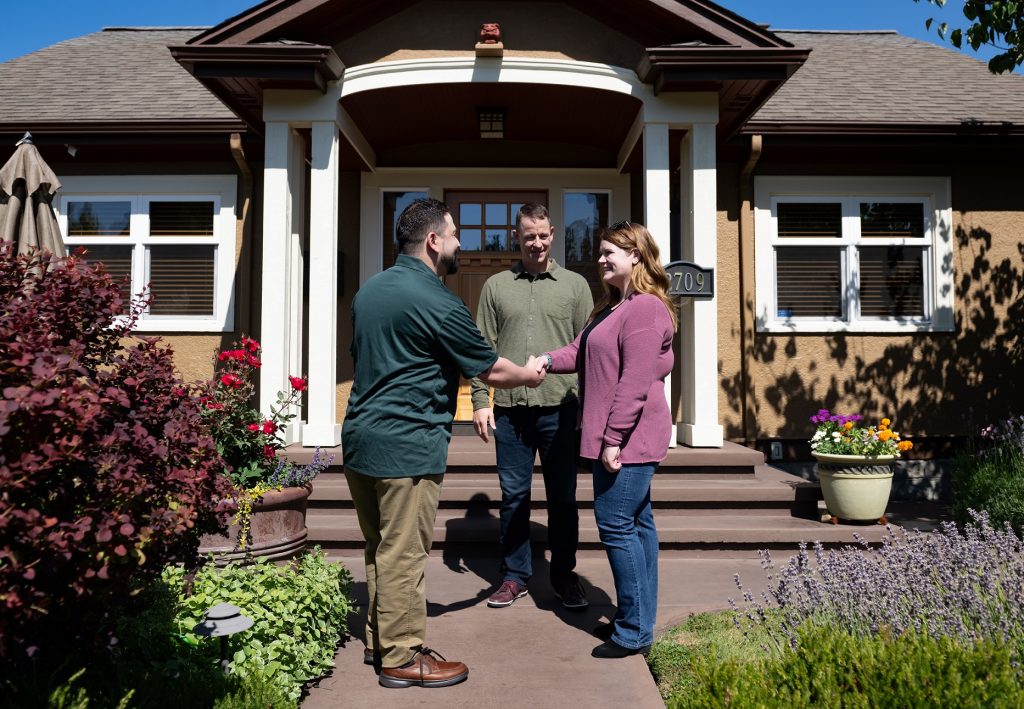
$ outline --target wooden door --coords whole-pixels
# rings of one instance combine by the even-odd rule
[[[481,291],[486,280],[492,275],[514,265],[520,259],[520,247],[514,236],[515,219],[519,209],[525,202],[537,202],[547,205],[547,192],[543,190],[446,190],[445,198],[459,232],[461,249],[459,273],[446,277],[445,284],[466,302],[475,320]],[[461,380],[455,421],[471,421],[473,411],[468,380]]]

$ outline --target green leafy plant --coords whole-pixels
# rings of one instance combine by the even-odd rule
[[[332,668],[335,650],[340,639],[347,631],[347,618],[353,607],[350,597],[351,575],[342,565],[328,563],[322,553],[317,549],[282,567],[263,560],[249,566],[232,565],[219,569],[209,565],[200,570],[194,578],[191,596],[182,596],[182,610],[178,617],[179,631],[185,642],[197,645],[207,642],[190,631],[210,607],[222,602],[233,603],[255,622],[251,629],[231,638],[232,655],[231,672],[244,675],[259,673],[293,699],[298,698],[303,683],[323,675]],[[184,588],[184,571],[179,567],[170,567],[163,577],[174,588]]]
[[[817,453],[841,455],[892,456],[900,457],[901,452],[912,449],[913,445],[910,441],[901,440],[900,434],[890,428],[891,422],[888,418],[883,418],[876,426],[866,426],[861,423],[862,417],[856,414],[851,415],[833,414],[827,409],[822,409],[809,420],[817,425],[810,441],[812,452]]]
[[[960,50],[965,44],[976,51],[987,45],[1000,51],[987,62],[991,73],[1001,73],[1011,71],[1024,62],[1024,3],[1020,0],[962,0],[962,15],[970,22],[966,28],[953,28],[945,21],[938,23],[937,34]],[[925,0],[941,9],[947,0]],[[927,18],[925,28],[930,29],[934,23],[934,18]]]
[[[953,472],[953,516],[959,524],[973,524],[971,509],[986,512],[992,525],[998,527],[1008,523],[1020,534],[1024,529],[1024,416],[1014,416],[984,428],[977,439],[957,457]]]
[[[965,646],[950,638],[934,638],[908,634],[894,639],[883,635],[868,638],[856,637],[836,629],[803,627],[798,645],[755,661],[702,655],[692,658],[688,668],[691,678],[684,691],[668,696],[667,706],[674,709],[789,707],[804,708],[827,706],[869,707],[1020,707],[1024,701],[1021,670],[1013,663],[1012,648],[985,638]]]

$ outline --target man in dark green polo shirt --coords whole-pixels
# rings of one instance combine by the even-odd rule
[[[575,375],[551,375],[535,390],[521,388],[495,392],[492,410],[486,383],[479,378],[471,383],[475,431],[487,442],[488,425],[494,429],[498,473],[502,494],[500,513],[503,575],[501,584],[488,600],[489,607],[508,607],[526,593],[532,569],[529,522],[534,461],[539,451],[545,487],[548,518],[548,545],[551,551],[550,582],[565,608],[583,611],[589,603],[574,571],[578,544],[578,512],[576,499],[577,457],[577,399]],[[554,230],[545,206],[528,202],[519,211],[516,222],[522,260],[510,269],[491,276],[482,289],[476,321],[484,336],[502,356],[524,363],[530,354],[555,350],[572,341],[582,331],[594,306],[589,285],[582,276],[558,266],[550,256]]]
[[[393,267],[370,278],[354,297],[352,312],[354,333],[351,352],[356,370],[342,434],[346,477],[366,543],[365,560],[369,598],[366,632],[368,661],[380,664],[379,683],[386,687],[443,687],[463,681],[469,674],[465,663],[440,660],[424,645],[426,629],[425,563],[432,543],[434,523],[457,400],[459,376],[477,377],[494,387],[539,386],[545,373],[532,357],[524,368],[498,356],[482,337],[464,303],[441,283],[441,278],[458,269],[459,241],[448,207],[435,199],[412,202],[401,214],[396,228],[400,255]]]

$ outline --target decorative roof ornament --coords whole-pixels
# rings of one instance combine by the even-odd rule
[[[483,23],[480,29],[478,41],[475,46],[476,54],[477,57],[497,57],[499,58],[503,56],[503,44],[501,40],[501,32],[499,23]]]

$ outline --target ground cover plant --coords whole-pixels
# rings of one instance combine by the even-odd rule
[[[200,534],[223,530],[231,514],[229,481],[222,475],[223,464],[201,418],[200,403],[176,374],[171,351],[155,339],[131,337],[131,330],[146,301],[129,299],[101,266],[92,267],[76,256],[50,263],[47,256],[18,257],[9,243],[0,245],[0,607],[0,656],[13,664],[55,648],[59,653],[72,641],[105,643],[102,631],[108,610],[128,601],[146,579],[156,579],[168,562],[193,560]]]
[[[261,562],[250,566],[204,567],[191,582],[181,566],[167,566],[162,577],[114,613],[112,641],[98,651],[70,648],[65,658],[49,664],[37,663],[29,673],[0,678],[5,707],[118,707],[145,709],[216,707],[221,709],[296,708],[303,685],[328,671],[338,642],[347,632],[347,617],[352,608],[350,573],[340,564],[328,563],[318,549],[284,566]],[[237,605],[256,622],[250,629],[229,638],[232,661],[228,676],[219,667],[219,640],[203,638],[191,632],[205,611],[222,601]]]
[[[953,473],[953,514],[958,523],[967,524],[971,522],[970,509],[985,511],[994,525],[999,526],[1008,522],[1019,534],[1024,528],[1024,416],[1014,416],[983,429],[978,439],[957,458]]]
[[[757,596],[735,579],[743,597],[730,612],[710,618],[697,616],[660,638],[648,658],[669,707],[825,706],[874,707],[1024,707],[1024,541],[1008,525],[997,530],[984,513],[972,513],[972,523],[960,530],[952,521],[933,534],[890,529],[880,548],[862,546],[830,550],[802,545],[798,554],[778,568],[768,552],[762,552],[762,564],[768,576],[767,590]]]

